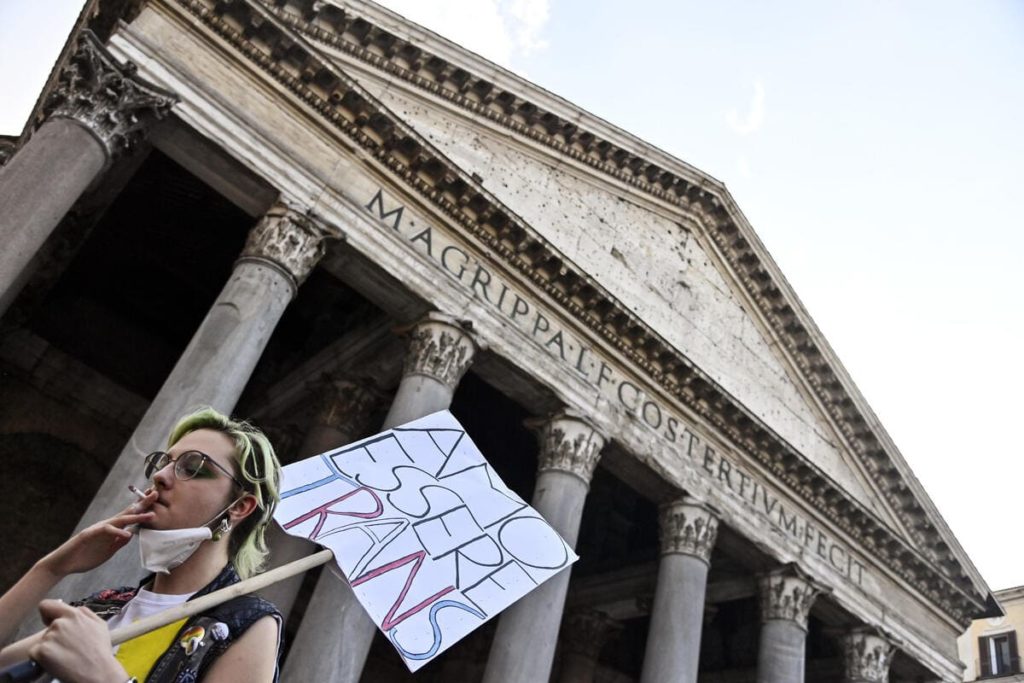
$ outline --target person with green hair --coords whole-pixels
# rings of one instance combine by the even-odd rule
[[[200,614],[156,630],[112,648],[108,631],[232,584],[259,571],[268,553],[264,535],[279,497],[280,467],[269,440],[255,427],[206,407],[184,417],[171,429],[167,449],[146,456],[145,473],[151,484],[136,503],[110,518],[89,526],[37,562],[0,600],[0,637],[6,639],[36,604],[47,628],[0,651],[0,668],[30,658],[64,683],[143,681],[154,683],[252,681],[276,681],[282,617],[273,605],[254,595],[240,596]],[[107,561],[137,534],[143,566],[153,573],[138,586],[102,590],[75,604],[40,599],[66,575],[92,570]]]

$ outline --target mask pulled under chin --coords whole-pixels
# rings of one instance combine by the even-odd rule
[[[138,529],[138,535],[141,563],[146,570],[156,573],[166,574],[186,561],[198,548],[201,543],[212,538],[211,528],[205,527],[171,530],[158,530],[143,528]]]

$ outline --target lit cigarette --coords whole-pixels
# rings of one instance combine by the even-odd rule
[[[130,491],[132,493],[140,499],[140,500],[145,498],[147,494],[143,492],[133,485],[128,485],[128,488]]]

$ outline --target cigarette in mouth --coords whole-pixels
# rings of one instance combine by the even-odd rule
[[[135,495],[140,500],[145,498],[146,494],[133,485],[128,485],[129,491]]]

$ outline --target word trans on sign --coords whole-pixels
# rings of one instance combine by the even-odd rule
[[[333,550],[336,562],[364,607],[413,672],[578,558],[555,530],[533,509],[502,482],[455,418],[445,410],[321,455],[286,466],[283,471],[282,499],[274,518],[288,533],[310,539]]]

